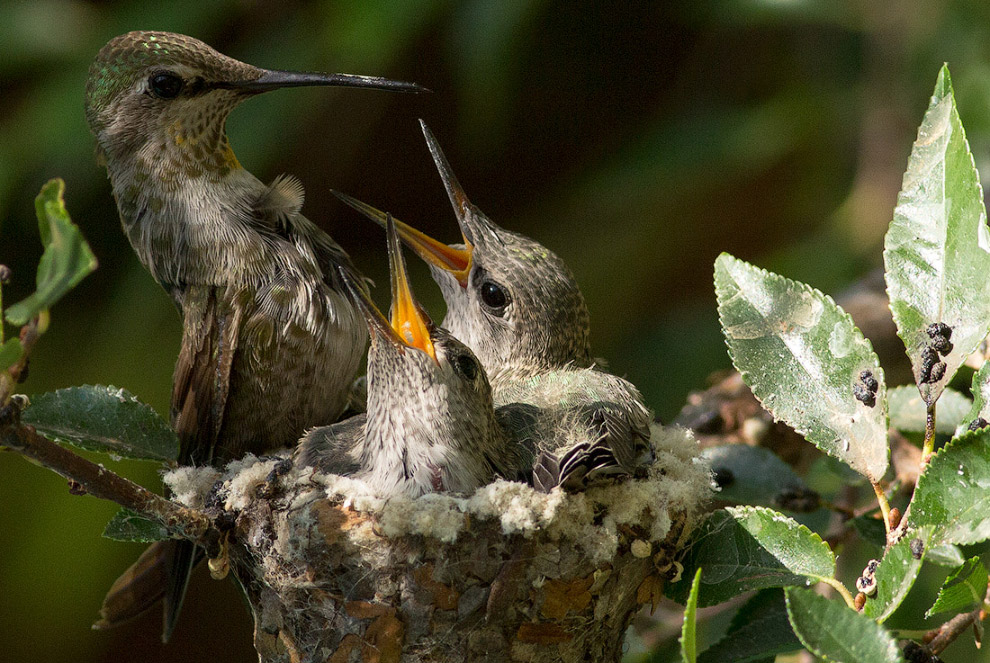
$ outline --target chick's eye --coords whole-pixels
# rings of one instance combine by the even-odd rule
[[[458,356],[452,361],[456,371],[470,381],[475,380],[480,370],[476,360],[471,355],[463,354]]]
[[[156,97],[163,99],[173,99],[178,96],[183,87],[184,80],[177,75],[169,72],[161,72],[152,75],[149,80],[149,85],[152,92]]]
[[[508,295],[500,285],[491,281],[485,281],[480,288],[480,294],[482,302],[491,309],[500,314],[503,312],[509,301]]]

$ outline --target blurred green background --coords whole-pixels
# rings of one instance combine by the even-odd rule
[[[711,262],[723,250],[834,293],[877,264],[906,159],[941,63],[948,60],[977,165],[990,174],[990,5],[983,1],[687,0],[676,2],[542,2],[538,0],[265,2],[6,0],[0,8],[0,258],[15,271],[6,302],[29,292],[40,253],[32,201],[42,183],[55,175],[67,180],[66,204],[100,259],[100,268],[53,310],[52,326],[33,356],[26,394],[91,382],[124,386],[165,413],[180,329],[173,305],[140,266],[122,235],[104,170],[96,165],[81,106],[87,66],[109,38],[133,29],[169,30],[195,35],[229,55],[268,68],[343,71],[417,81],[435,92],[417,97],[355,90],[289,90],[256,98],[234,112],[227,127],[241,163],[266,181],[285,171],[299,177],[308,190],[304,212],[336,238],[372,278],[385,283],[384,234],[334,199],[328,189],[338,188],[450,242],[457,239],[455,220],[415,122],[422,116],[435,132],[468,195],[497,223],[535,237],[560,254],[576,272],[592,313],[594,350],[641,388],[660,415],[669,419],[712,371],[729,365],[717,325],[711,281]],[[160,645],[158,611],[114,632],[89,631],[106,588],[144,546],[113,543],[98,536],[114,505],[69,495],[64,481],[10,453],[0,456],[0,652],[5,660],[92,661],[253,661],[249,618],[231,584],[196,578],[172,645]],[[439,320],[443,304],[421,265],[414,265],[417,293]],[[155,466],[104,461],[147,486],[159,486]],[[974,660],[972,650],[960,643],[949,650],[945,660]]]

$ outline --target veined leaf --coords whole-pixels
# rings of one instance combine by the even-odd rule
[[[690,590],[689,582],[698,568],[704,569],[698,599],[699,606],[714,605],[751,589],[797,585],[803,586],[825,578],[833,578],[835,571],[835,560],[831,550],[818,535],[781,513],[763,507],[731,507],[713,512],[695,535],[683,560],[684,570],[681,581],[668,586],[667,596],[679,602],[686,601]]]
[[[990,428],[968,432],[953,440],[934,455],[919,478],[908,512],[909,523],[916,528],[931,526],[933,530],[932,545],[977,543],[990,537],[990,475]]]
[[[35,201],[41,239],[45,248],[38,267],[36,282],[36,292],[6,310],[6,318],[12,325],[24,325],[34,316],[51,306],[83,278],[98,267],[96,259],[78,227],[71,221],[63,200],[65,182],[60,179],[54,179],[45,184]]]
[[[927,406],[916,387],[908,386],[899,386],[888,391],[890,426],[904,432],[925,433],[927,421]],[[951,436],[965,419],[973,404],[969,398],[954,389],[948,388],[943,391],[938,403],[935,432]]]
[[[948,67],[943,66],[910,156],[892,222],[886,235],[884,257],[890,305],[899,335],[907,349],[921,395],[928,405],[935,401],[968,355],[974,350],[990,329],[990,237],[980,181],[955,103]]]
[[[877,592],[866,600],[863,613],[881,623],[887,619],[901,604],[913,585],[917,577],[930,541],[931,527],[921,530],[913,530],[907,533],[894,545],[887,550],[876,569],[875,576],[877,583]]]
[[[876,354],[848,315],[828,296],[806,285],[749,265],[724,253],[715,262],[715,282],[720,319],[732,360],[753,392],[774,417],[784,421],[825,452],[841,460],[876,484],[885,473],[888,463],[886,387]]]
[[[100,385],[68,388],[30,397],[30,405],[22,414],[22,421],[35,427],[39,433],[56,441],[72,444],[84,449],[139,459],[170,461],[177,457],[178,437],[166,421],[151,408],[123,389]]]
[[[793,470],[790,466],[768,449],[741,444],[728,444],[703,449],[702,456],[709,462],[721,489],[717,494],[717,499],[755,506],[777,507],[782,491],[808,491],[806,484]]]
[[[958,613],[972,610],[983,603],[987,593],[988,573],[978,556],[967,560],[946,579],[933,606],[926,612],[926,618],[941,612],[949,612]]]
[[[818,658],[843,663],[903,663],[903,659],[895,641],[889,632],[870,618],[851,609],[843,603],[827,599],[808,589],[790,587],[785,589],[788,615],[795,633],[804,646]]]
[[[983,427],[981,419],[985,422],[990,422],[990,361],[986,361],[980,369],[973,376],[971,391],[973,396],[973,400],[970,410],[964,417],[955,434],[960,436],[972,425],[976,428]],[[941,418],[941,406],[938,411],[939,419]]]
[[[768,589],[758,593],[739,608],[725,636],[699,655],[699,663],[756,663],[766,660],[773,661],[777,655],[800,649],[802,645],[794,634],[788,619],[783,592],[779,589]]]

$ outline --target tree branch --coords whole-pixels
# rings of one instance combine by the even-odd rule
[[[74,492],[84,492],[101,499],[112,501],[162,525],[172,535],[203,545],[219,540],[219,532],[205,513],[179,505],[146,489],[131,481],[62,447],[38,434],[33,427],[19,423],[19,402],[14,399],[0,409],[0,445],[29,458],[64,477],[74,484]]]

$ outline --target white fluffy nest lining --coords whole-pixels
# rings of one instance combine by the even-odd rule
[[[538,531],[555,540],[566,539],[583,550],[594,562],[606,562],[616,554],[619,525],[645,528],[653,542],[665,539],[676,516],[692,523],[711,497],[710,468],[700,456],[697,442],[685,429],[654,425],[652,439],[657,458],[647,478],[588,489],[581,493],[567,493],[558,488],[544,494],[522,483],[499,480],[482,487],[468,497],[451,494],[428,494],[417,498],[395,497],[384,499],[375,495],[363,481],[341,476],[320,474],[312,468],[292,469],[280,479],[283,486],[296,489],[289,510],[296,510],[317,499],[328,499],[347,508],[374,516],[374,520],[348,530],[347,535],[356,542],[417,535],[452,543],[467,529],[469,520],[499,520],[503,534],[520,534],[529,538]],[[260,459],[252,454],[229,464],[223,473],[214,468],[183,467],[165,473],[164,478],[176,501],[193,508],[200,508],[218,480],[222,480],[226,510],[244,510],[255,498],[257,488],[264,483],[277,464],[289,456],[287,452]]]

